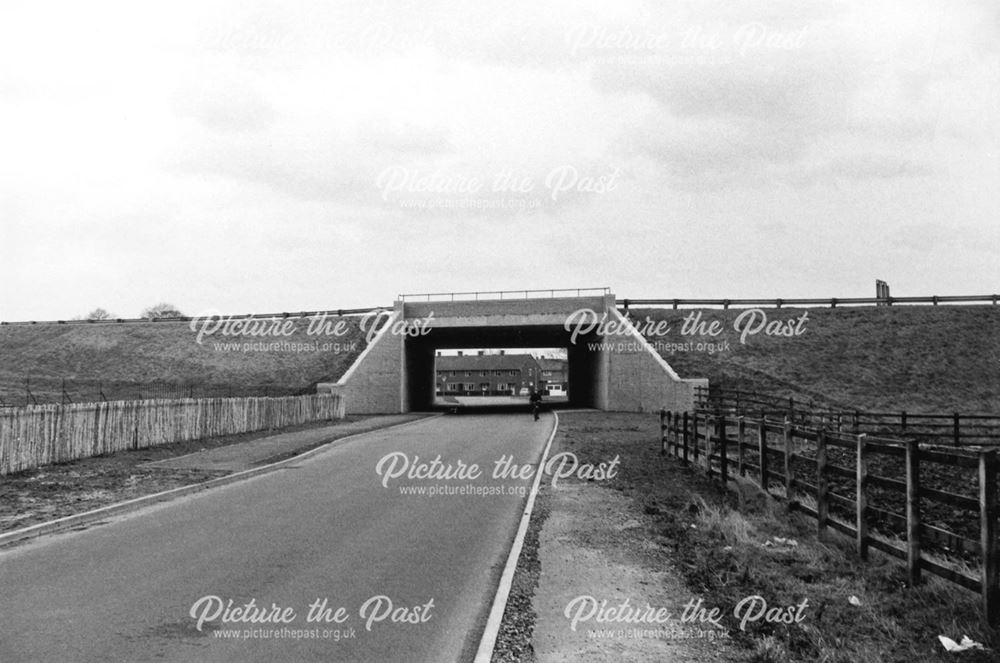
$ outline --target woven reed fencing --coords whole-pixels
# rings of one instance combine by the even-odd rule
[[[291,426],[310,422],[343,418],[345,413],[342,396],[334,394],[316,394],[303,396],[270,398],[263,397],[188,399],[35,405],[0,410],[0,476],[44,465],[131,449],[137,449],[177,442]]]

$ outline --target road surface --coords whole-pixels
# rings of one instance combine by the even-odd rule
[[[81,531],[57,534],[0,553],[0,661],[86,662],[91,661],[471,661],[532,480],[492,477],[497,462],[509,454],[517,465],[537,464],[552,426],[551,415],[536,423],[527,414],[440,417],[389,430],[375,431],[273,473],[142,510]],[[432,461],[439,454],[441,463],[463,473],[453,478],[408,478],[401,469]],[[443,488],[467,493],[435,496],[402,493]],[[471,465],[479,466],[480,476],[470,479]]]

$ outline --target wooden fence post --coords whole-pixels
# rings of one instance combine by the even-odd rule
[[[954,446],[960,446],[960,413],[956,412],[953,416],[953,434]]]
[[[1000,625],[1000,557],[997,542],[997,522],[998,508],[997,473],[998,467],[996,450],[980,451],[979,458],[979,490],[980,512],[980,529],[982,553],[982,582],[981,586],[984,612],[987,622],[992,626]]]
[[[867,520],[868,508],[868,498],[867,494],[868,480],[868,459],[866,434],[859,434],[857,438],[857,455],[856,468],[857,472],[856,483],[856,508],[857,552],[862,560],[868,560],[868,524]]]
[[[758,440],[759,458],[760,480],[762,489],[767,493],[769,492],[767,448],[767,439],[766,422],[762,417],[758,423]]]
[[[727,438],[727,422],[724,414],[719,416],[718,420],[720,459],[720,472],[723,484],[728,483],[728,461]]]
[[[686,410],[683,414],[683,428],[682,433],[683,455],[683,461],[686,465],[688,463],[689,447],[688,445],[689,441],[689,431],[688,429],[689,415]]]
[[[675,458],[679,455],[680,435],[679,426],[681,417],[679,412],[673,412],[672,431],[672,443],[673,445],[672,454]]]
[[[696,466],[699,461],[699,430],[698,413],[694,412],[692,415],[692,433],[693,455],[693,461]]]
[[[906,445],[906,508],[907,530],[907,562],[910,586],[919,585],[921,579],[920,559],[921,555],[920,542],[920,506],[919,493],[920,489],[919,472],[919,448],[917,440],[907,440]]]
[[[829,501],[828,497],[829,485],[827,474],[827,455],[826,432],[821,429],[817,431],[817,520],[818,534],[821,538],[826,532],[829,510]]]
[[[667,436],[666,434],[668,426],[669,416],[665,409],[660,409],[660,429],[661,455],[666,455],[666,442]]]
[[[718,418],[710,415],[706,415],[705,424],[705,467],[708,478],[712,476],[712,441],[713,433],[712,429],[713,423],[717,428],[718,424]],[[717,438],[717,430],[716,435]]]
[[[795,504],[792,497],[794,489],[793,482],[794,476],[792,463],[793,447],[792,425],[788,417],[786,417],[783,425],[785,491],[786,501],[789,511],[794,510]]]
[[[745,477],[745,456],[744,452],[745,434],[745,417],[741,414],[738,419],[737,439],[738,449],[737,456],[738,472],[741,477]]]

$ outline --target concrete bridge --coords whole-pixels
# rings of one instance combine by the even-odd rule
[[[691,410],[696,386],[707,386],[706,379],[682,379],[615,307],[615,297],[607,288],[595,289],[529,291],[427,295],[401,295],[391,311],[385,311],[368,346],[338,382],[318,384],[318,390],[344,394],[348,414],[391,413],[431,410],[435,399],[435,358],[438,350],[472,348],[566,348],[568,357],[569,385],[568,393],[571,405],[606,410],[644,412],[661,409]]]

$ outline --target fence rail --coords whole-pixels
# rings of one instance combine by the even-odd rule
[[[953,296],[866,297],[842,298],[786,298],[712,299],[627,299],[617,300],[617,304],[627,309],[633,306],[669,306],[675,309],[682,307],[721,307],[725,309],[732,307],[766,307],[781,308],[787,306],[821,306],[833,308],[840,306],[890,306],[898,304],[987,304],[996,305],[1000,299],[1000,294],[989,295]]]
[[[43,465],[99,455],[127,449],[136,449],[184,441],[284,427],[316,421],[344,418],[344,402],[339,394],[316,394],[307,396],[268,398],[257,397],[136,401],[58,405],[37,405],[0,410],[0,475],[29,469]]]
[[[193,316],[178,316],[174,317],[142,318],[112,318],[99,320],[83,319],[36,321],[0,321],[0,326],[23,326],[56,324],[61,325],[94,325],[150,323],[189,322],[203,319],[208,316],[199,317]],[[389,307],[366,307],[362,308],[292,312],[235,314],[229,315],[212,313],[211,315],[229,320],[274,319],[301,318],[328,316],[345,316],[360,315],[393,308]]]
[[[916,441],[883,440],[866,434],[849,435],[761,418],[661,411],[660,451],[701,467],[724,483],[739,476],[749,478],[770,495],[784,499],[790,508],[815,518],[820,536],[832,529],[854,538],[859,557],[867,559],[871,547],[906,562],[910,584],[920,584],[923,571],[982,594],[984,614],[991,625],[1000,625],[1000,551],[997,539],[998,498],[996,450],[967,451],[922,449]],[[979,575],[971,575],[962,567],[979,567]],[[815,501],[815,507],[802,502],[806,497]]]
[[[736,415],[758,416],[770,419],[789,419],[796,423],[830,431],[874,434],[886,436],[916,437],[929,442],[949,443],[954,446],[1000,446],[1000,415],[988,414],[910,412],[905,410],[895,412],[842,409],[817,406],[813,401],[806,402],[792,398],[783,398],[736,390],[696,387],[696,409],[709,412],[725,412]]]

